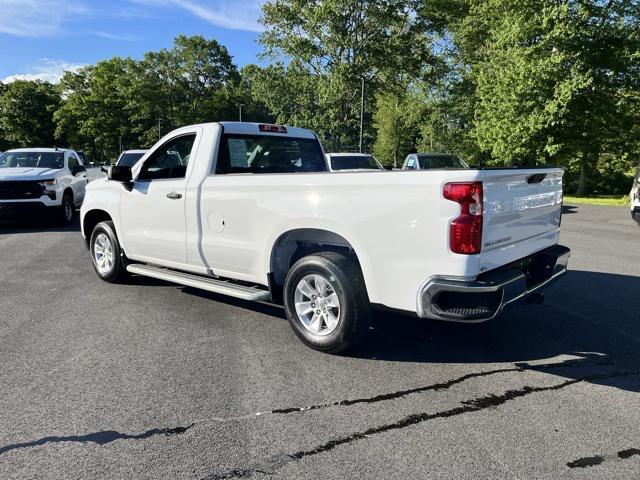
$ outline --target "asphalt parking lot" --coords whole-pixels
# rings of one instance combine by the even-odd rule
[[[369,341],[347,356],[330,356],[306,348],[294,337],[279,307],[244,302],[139,277],[127,285],[107,285],[94,274],[77,226],[63,229],[44,224],[0,224],[0,479],[159,479],[283,478],[292,479],[411,478],[474,479],[639,478],[640,464],[640,231],[625,208],[566,206],[561,241],[572,249],[571,272],[547,292],[545,305],[517,306],[493,322],[471,326],[444,324],[389,314],[378,314]]]

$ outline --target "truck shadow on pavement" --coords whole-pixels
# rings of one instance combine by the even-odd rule
[[[80,232],[80,224],[79,215],[76,213],[70,225],[62,226],[56,223],[54,220],[46,218],[33,218],[26,220],[0,220],[0,236],[8,234],[40,233],[45,232]]]
[[[380,312],[375,315],[372,334],[367,342],[351,353],[351,357],[402,362],[490,364],[499,363],[511,363],[569,378],[582,378],[604,367],[618,371],[640,370],[640,277],[584,271],[569,271],[567,275],[548,289],[544,305],[517,305],[507,310],[498,318],[483,324],[465,325],[426,320],[405,316]],[[587,381],[640,392],[640,376],[594,378]],[[536,367],[536,363],[548,365],[550,360],[563,355],[573,358],[557,359],[560,368]]]
[[[598,375],[604,367],[609,371],[640,371],[640,277],[583,271],[569,271],[567,275],[549,288],[543,305],[517,305],[507,310],[497,319],[481,324],[467,325],[428,320],[386,311],[375,312],[369,337],[357,348],[344,356],[366,360],[401,362],[474,364],[478,365],[513,364],[527,370],[537,370],[567,378],[584,379],[589,382],[613,386],[629,391],[640,391],[640,376],[618,376]],[[185,287],[185,293],[250,310],[286,321],[283,308],[277,305],[253,303]]]

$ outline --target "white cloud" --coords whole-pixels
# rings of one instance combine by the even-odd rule
[[[184,10],[214,25],[229,29],[256,32],[260,32],[264,29],[258,20],[261,14],[261,0],[243,0],[227,1],[221,0],[205,3],[201,1],[191,0],[132,0],[137,3],[161,7],[168,7],[173,6]]]
[[[0,33],[26,37],[45,37],[55,35],[60,31],[62,23],[68,20],[88,13],[90,9],[83,3],[76,0],[0,0]]]
[[[89,34],[97,36],[103,38],[111,40],[122,41],[132,41],[139,40],[141,36],[135,35],[128,35],[114,34],[109,32],[101,31],[90,31]]]
[[[25,73],[16,74],[8,76],[1,80],[4,83],[10,83],[17,80],[38,80],[47,81],[53,83],[58,83],[62,77],[65,71],[70,71],[75,72],[84,66],[84,65],[49,59],[42,59],[40,64],[33,67],[29,72]]]

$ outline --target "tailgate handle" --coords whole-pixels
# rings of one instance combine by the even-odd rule
[[[528,177],[527,179],[527,183],[530,184],[535,184],[540,183],[546,178],[546,174],[544,173],[538,173],[540,174],[535,174]]]

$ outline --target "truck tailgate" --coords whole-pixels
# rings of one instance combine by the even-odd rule
[[[563,169],[548,168],[546,169],[521,169],[483,170],[484,213],[481,256],[487,259],[494,257],[497,251],[511,250],[509,257],[523,257],[557,243],[562,211],[562,185]]]

